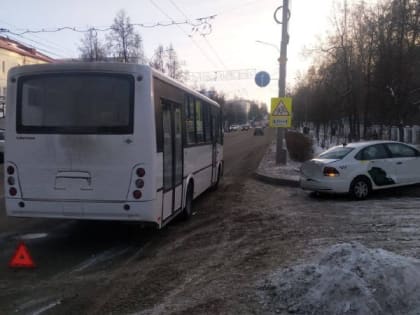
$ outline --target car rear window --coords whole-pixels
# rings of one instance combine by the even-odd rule
[[[319,155],[319,158],[328,159],[342,159],[354,149],[349,147],[345,147],[339,146],[341,147],[334,147],[326,151]]]

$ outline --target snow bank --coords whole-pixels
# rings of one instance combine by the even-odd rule
[[[420,314],[420,260],[401,256],[381,249],[369,249],[358,243],[334,245],[328,249],[313,264],[306,264],[280,270],[272,275],[265,282],[260,291],[265,306],[269,312],[287,314],[291,313],[298,314]]]

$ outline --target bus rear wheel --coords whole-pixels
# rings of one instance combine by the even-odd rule
[[[186,199],[184,208],[182,212],[182,219],[187,220],[188,220],[191,218],[193,210],[192,208],[193,198],[193,185],[190,183],[188,186],[186,195]]]
[[[216,182],[211,186],[211,190],[214,191],[218,189],[221,178],[221,168],[219,165],[218,169]]]

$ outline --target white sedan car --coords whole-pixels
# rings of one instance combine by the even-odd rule
[[[372,190],[415,184],[420,182],[420,152],[415,148],[404,143],[388,141],[370,141],[364,142],[345,144],[334,147],[322,153],[316,158],[302,164],[301,171],[300,184],[303,189],[318,192],[345,193],[350,193],[357,199],[364,199],[369,195]]]

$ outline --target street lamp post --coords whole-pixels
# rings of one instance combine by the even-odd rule
[[[290,17],[289,4],[289,0],[283,0],[283,6],[277,9],[274,14],[274,18],[277,23],[282,25],[282,33],[280,45],[279,71],[278,92],[278,97],[285,97],[286,77],[287,51],[287,46],[289,41],[288,26],[288,21]],[[276,156],[276,164],[287,164],[287,150],[283,146],[283,140],[285,137],[285,128],[278,128],[277,133]],[[276,15],[279,9],[282,9],[282,20],[280,21],[278,20]]]
[[[276,49],[279,54],[280,54],[280,50],[278,46],[272,43],[267,42],[259,40],[255,40],[255,42],[265,45],[271,46],[272,47]]]
[[[280,45],[280,49],[274,44],[267,42],[256,40],[256,42],[262,44],[270,46],[275,48],[280,55],[278,60],[279,64],[278,97],[285,97],[286,77],[287,51],[287,46],[289,41],[288,26],[288,21],[290,17],[289,4],[289,0],[283,0],[283,5],[277,8],[274,14],[274,18],[277,23],[282,25],[282,33]],[[276,164],[287,164],[287,150],[284,148],[283,143],[285,136],[285,128],[277,128],[276,155]],[[277,12],[282,9],[282,18],[280,21],[277,17]]]

